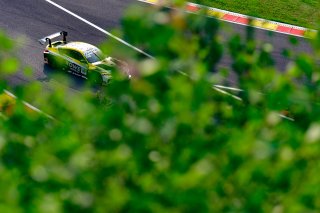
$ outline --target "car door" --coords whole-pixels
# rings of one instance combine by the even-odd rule
[[[64,49],[60,51],[62,52],[61,53],[66,59],[66,63],[68,71],[69,72],[75,75],[80,76],[84,78],[87,78],[88,67],[88,63],[87,61],[81,53],[75,50]]]

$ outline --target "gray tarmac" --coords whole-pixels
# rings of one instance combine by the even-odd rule
[[[58,84],[63,84],[73,90],[78,91],[77,86],[66,83],[53,78],[49,78],[43,64],[43,49],[45,48],[38,43],[38,39],[58,31],[64,30],[69,32],[68,39],[87,42],[97,46],[104,41],[111,38],[85,23],[65,12],[55,7],[43,0],[0,0],[0,28],[8,34],[12,39],[16,40],[19,47],[17,53],[23,64],[29,66],[33,69],[32,76],[26,77],[22,71],[9,78],[9,84],[13,86],[27,83],[33,81],[38,81],[44,84],[49,88]],[[127,7],[131,4],[137,4],[148,7],[151,6],[134,0],[54,0],[54,2],[75,13],[104,29],[109,31],[120,26],[120,19]],[[257,29],[255,32],[257,38],[261,43],[267,42],[273,45],[274,49],[272,54],[277,66],[278,70],[284,70],[288,64],[292,60],[282,55],[283,50],[287,49],[295,53],[311,53],[312,51],[308,39],[302,38],[296,38],[298,45],[292,46],[289,41],[290,36]],[[222,24],[221,37],[226,38],[237,33],[244,36],[247,27],[224,22]],[[226,50],[226,53],[220,62],[218,67],[223,67],[230,68],[232,61]]]

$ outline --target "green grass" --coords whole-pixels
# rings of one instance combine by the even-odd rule
[[[267,19],[295,25],[317,29],[319,28],[320,12],[320,0],[189,0],[192,2],[209,6],[230,11],[248,15],[251,16]]]

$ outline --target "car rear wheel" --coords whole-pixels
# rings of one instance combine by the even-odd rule
[[[48,73],[55,71],[55,69],[52,57],[49,55],[45,54],[44,57],[44,71]]]

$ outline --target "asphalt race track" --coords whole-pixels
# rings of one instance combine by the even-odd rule
[[[9,81],[12,86],[26,83],[30,81],[41,81],[50,87],[61,83],[54,79],[49,79],[43,65],[43,54],[44,46],[40,45],[38,41],[40,38],[58,31],[64,30],[68,31],[69,35],[68,39],[77,41],[82,41],[97,45],[106,39],[105,35],[83,22],[73,17],[43,0],[0,0],[0,29],[4,30],[12,39],[18,39],[20,48],[18,54],[23,64],[31,66],[33,70],[33,75],[27,78],[22,72],[15,75]],[[110,6],[106,6],[107,4],[102,0],[78,1],[72,1],[77,3],[69,3],[70,1],[66,0],[58,1],[56,2],[98,24],[103,28],[108,30],[119,26],[119,19],[125,7],[133,1],[122,0],[120,4],[117,0],[111,2]]]
[[[100,31],[43,0],[0,0],[0,29],[4,30],[12,39],[16,39],[20,47],[18,54],[23,64],[33,67],[33,72],[31,77],[25,77],[22,72],[16,74],[10,78],[9,82],[12,86],[27,83],[31,81],[39,81],[50,87],[56,84],[64,84],[53,78],[49,78],[48,74],[43,65],[43,49],[45,48],[38,43],[38,39],[58,31],[64,30],[69,32],[68,40],[77,40],[87,42],[97,46],[106,39],[112,39]],[[76,14],[102,28],[109,31],[119,26],[120,18],[127,7],[131,4],[139,4],[148,7],[151,6],[134,0],[53,0],[53,1]],[[282,55],[283,49],[291,49],[294,53],[305,52],[312,52],[307,39],[301,38],[297,38],[298,42],[298,46],[292,47],[290,44],[288,35],[273,33],[263,30],[256,29],[256,35],[259,40],[273,44],[274,47],[273,56],[276,62],[276,66],[282,71],[290,61]],[[246,27],[224,22],[223,25],[222,36],[228,36],[237,33],[244,35]],[[224,67],[230,67],[231,60],[227,53],[221,61],[219,66]],[[65,85],[71,89],[77,89],[71,85]],[[120,41],[118,45],[123,45]]]

